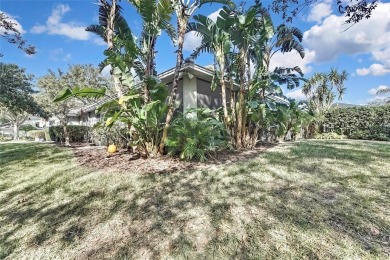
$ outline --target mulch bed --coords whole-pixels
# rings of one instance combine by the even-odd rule
[[[128,172],[147,173],[165,173],[196,169],[202,169],[210,167],[214,165],[228,164],[239,161],[256,157],[260,153],[273,146],[271,145],[263,145],[253,150],[237,151],[223,151],[213,155],[214,156],[204,163],[192,161],[185,161],[167,156],[163,156],[158,158],[151,158],[145,159],[141,158],[133,160],[134,154],[126,150],[120,150],[119,152],[112,154],[107,153],[106,147],[90,146],[83,144],[73,144],[68,148],[72,149],[76,159],[79,165],[87,168],[99,170],[104,170],[112,172]]]

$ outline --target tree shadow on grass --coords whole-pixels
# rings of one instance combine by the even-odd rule
[[[21,242],[13,239],[13,235],[31,222],[38,225],[40,231],[28,240],[36,248],[49,242],[62,244],[64,252],[86,242],[86,237],[94,227],[121,215],[121,227],[110,229],[111,234],[103,234],[84,252],[76,252],[75,259],[100,259],[108,256],[118,259],[140,259],[185,258],[194,259],[231,258],[235,259],[336,258],[356,256],[361,257],[384,257],[390,253],[390,224],[385,214],[389,212],[389,201],[390,173],[376,172],[365,159],[364,151],[354,147],[353,152],[356,156],[348,156],[344,148],[326,147],[330,155],[314,151],[324,147],[315,143],[288,144],[283,151],[275,150],[236,164],[221,166],[213,170],[209,168],[180,172],[144,174],[137,175],[135,187],[131,181],[124,181],[114,189],[108,190],[103,187],[93,186],[87,190],[76,190],[66,202],[53,206],[51,201],[23,202],[5,210],[0,210],[0,220],[13,225],[14,229],[2,234],[3,247],[8,248],[6,255],[11,254]],[[338,175],[331,164],[319,163],[324,159],[332,159],[343,158],[340,167],[361,167],[372,172],[368,174],[352,172]],[[50,194],[60,187],[70,185],[74,179],[54,176],[46,183],[55,183],[56,187]],[[43,183],[34,189],[20,191],[38,196],[48,190]],[[379,157],[374,146],[366,153]],[[288,174],[298,173],[302,176],[295,179]],[[289,170],[284,174],[277,172],[279,168]],[[353,246],[354,253],[346,251],[348,246]],[[314,236],[312,241],[306,241],[309,234]],[[302,166],[315,161],[315,166]],[[323,236],[323,242],[319,242],[318,236]]]

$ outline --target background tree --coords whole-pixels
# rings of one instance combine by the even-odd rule
[[[377,91],[376,95],[383,95],[390,94],[390,89],[388,86],[387,88],[383,88]],[[386,97],[382,100],[383,101],[378,103],[390,104],[390,97]]]
[[[32,95],[35,92],[32,87],[33,74],[26,74],[25,68],[21,68],[14,64],[10,64],[0,63],[0,109],[2,113],[12,124],[14,128],[14,138],[15,140],[19,139],[19,126],[24,123],[27,118],[31,115],[37,114],[41,116],[45,116],[41,108],[34,99]]]
[[[17,45],[17,47],[25,52],[26,54],[31,55],[36,53],[36,48],[32,45],[27,45],[26,47],[26,42],[21,35],[21,33],[17,28],[17,24],[13,22],[10,18],[6,16],[4,12],[0,12],[0,37],[3,38],[9,42],[9,43]],[[1,54],[0,52],[0,57],[3,56],[2,52]]]
[[[38,87],[40,91],[37,97],[39,104],[52,116],[57,117],[63,127],[65,138],[65,145],[70,145],[69,140],[69,133],[67,127],[69,120],[69,114],[71,110],[79,108],[94,101],[93,99],[71,99],[61,102],[52,102],[58,93],[65,88],[70,89],[78,89],[82,88],[93,89],[99,89],[103,87],[109,89],[111,85],[109,78],[103,77],[100,73],[100,69],[96,68],[91,65],[70,65],[67,72],[65,72],[59,69],[55,72],[51,70],[44,76],[38,79]]]
[[[309,103],[309,107],[315,114],[320,115],[322,114],[331,107],[336,97],[341,100],[346,90],[344,83],[348,78],[348,73],[344,70],[340,72],[336,69],[332,68],[330,72],[326,73],[316,73],[309,79],[305,83],[302,89],[302,91],[305,95]]]
[[[323,123],[325,118],[325,114],[331,107],[336,97],[341,100],[346,90],[344,83],[348,78],[348,73],[344,70],[340,72],[336,69],[332,68],[330,72],[326,73],[316,73],[309,79],[305,83],[301,91],[306,95],[308,107],[314,117],[309,135],[313,135],[318,131],[323,131]]]
[[[338,7],[339,12],[344,15],[346,19],[345,22],[353,24],[360,22],[361,20],[370,18],[373,10],[377,7],[379,0],[352,0],[348,1],[334,0]],[[275,13],[282,14],[283,19],[288,22],[292,22],[293,18],[300,14],[303,11],[307,10],[310,6],[321,3],[323,0],[273,0],[270,6]],[[259,3],[259,0],[255,1]]]

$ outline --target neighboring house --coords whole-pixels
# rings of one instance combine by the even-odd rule
[[[214,74],[213,70],[208,68],[197,65],[192,62],[187,61],[182,67],[177,91],[176,106],[180,113],[192,108],[207,107],[211,109],[216,109],[222,106],[221,91],[219,87],[215,91],[211,90],[211,84]],[[74,109],[69,113],[70,120],[69,125],[85,125],[92,126],[101,120],[101,116],[95,113],[96,108],[108,101],[116,98],[116,96],[105,98],[95,103],[80,108]],[[172,68],[158,75],[159,79],[168,86],[169,94],[171,91],[175,68]],[[269,97],[277,102],[288,104],[288,101],[276,96]],[[49,125],[58,125],[60,124],[58,119],[53,118],[49,120]],[[227,100],[230,101],[230,91],[227,91]],[[235,86],[235,90],[237,90],[239,86]]]
[[[40,117],[36,116],[31,116],[22,124],[25,125],[31,125],[37,128],[42,128],[46,127],[48,121]]]
[[[36,128],[39,129],[40,129],[44,128],[48,126],[48,121],[40,117],[36,116],[32,116],[30,115],[21,126],[26,125],[31,125]],[[12,124],[10,123],[0,124],[0,136],[7,137],[13,137],[14,135],[14,128]],[[26,133],[23,131],[19,131],[20,137],[23,137]]]

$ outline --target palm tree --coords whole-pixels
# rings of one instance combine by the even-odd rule
[[[189,0],[171,0],[172,4],[176,13],[177,23],[177,36],[176,43],[177,47],[176,54],[176,62],[174,75],[172,84],[172,88],[168,103],[168,109],[159,150],[159,154],[163,154],[166,140],[168,135],[168,130],[170,126],[172,120],[175,107],[174,105],[175,103],[177,91],[179,80],[179,75],[180,71],[183,61],[183,47],[185,34],[187,31],[187,26],[192,15],[198,9],[204,4],[208,3],[212,3],[231,4],[231,0],[193,0],[192,2]]]
[[[174,9],[170,0],[129,0],[135,7],[142,18],[143,22],[143,26],[142,35],[139,41],[139,45],[140,59],[143,64],[144,70],[143,77],[156,76],[155,63],[155,47],[158,37],[162,31],[165,31],[172,40],[176,40],[176,34],[175,29],[170,22]],[[144,98],[145,102],[150,102],[150,94],[145,79],[144,82]]]
[[[329,73],[315,73],[304,85],[302,91],[306,96],[309,102],[309,106],[315,114],[320,115],[331,107],[336,97],[340,100],[345,93],[346,89],[344,83],[348,77],[348,73],[344,70],[340,72],[333,67]]]
[[[302,44],[303,34],[298,28],[294,27],[290,27],[284,24],[278,26],[275,30],[274,37],[270,38],[264,47],[264,55],[263,59],[265,67],[269,70],[270,62],[274,54],[278,52],[286,53],[295,50],[300,56],[303,59],[305,55],[305,52]]]
[[[228,109],[227,108],[226,86],[224,77],[225,73],[225,63],[226,55],[230,52],[231,46],[229,31],[229,24],[226,20],[218,18],[218,24],[204,15],[197,15],[192,18],[197,22],[189,23],[187,31],[194,31],[202,38],[202,42],[200,46],[196,48],[191,56],[195,58],[202,52],[208,52],[213,54],[215,58],[216,64],[217,69],[215,77],[219,79],[219,83],[221,87],[222,103],[225,124],[227,125],[229,121]]]
[[[108,47],[104,54],[108,57],[101,63],[101,68],[107,65],[111,65],[111,72],[114,83],[114,87],[117,93],[118,98],[123,97],[123,82],[126,81],[128,85],[133,80],[129,80],[129,72],[134,63],[134,61],[138,55],[138,52],[133,35],[130,28],[121,13],[121,7],[117,4],[117,0],[112,0],[111,4],[105,0],[99,0],[99,24],[88,26],[85,31],[93,32],[98,35],[107,43]]]
[[[239,91],[237,115],[237,122],[236,145],[237,148],[242,148],[244,143],[244,135],[246,131],[245,97],[245,94],[249,92],[249,87],[252,86],[250,67],[250,50],[256,48],[255,46],[263,46],[266,41],[273,35],[272,24],[268,11],[259,4],[250,7],[247,11],[239,10],[243,8],[238,8],[233,11],[232,15],[235,21],[231,31],[231,37],[233,45],[237,48],[238,52],[237,59],[237,63],[239,83]],[[257,49],[259,55],[261,55],[261,50]],[[257,62],[258,66],[262,66],[261,62]],[[231,15],[225,15],[227,17]],[[258,71],[260,68],[256,68]]]

